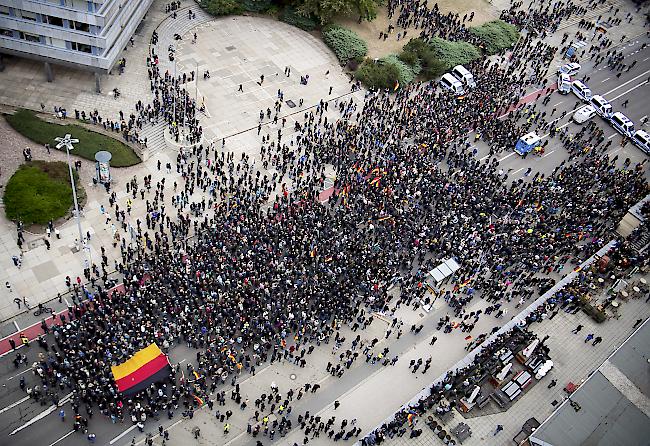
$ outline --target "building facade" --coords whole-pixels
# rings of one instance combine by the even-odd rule
[[[123,48],[127,45],[149,8],[153,0],[0,0],[0,53],[35,59],[44,62],[48,81],[52,80],[51,64],[61,65],[93,71],[98,75],[108,73],[115,65]]]

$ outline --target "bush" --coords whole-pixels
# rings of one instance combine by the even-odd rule
[[[338,26],[329,26],[323,32],[323,40],[335,54],[341,63],[347,63],[350,59],[354,59],[366,56],[367,52],[367,43],[357,35],[354,31]]]
[[[315,20],[308,16],[304,16],[297,12],[294,8],[290,7],[286,7],[284,10],[280,19],[284,22],[297,27],[306,31],[312,31],[318,26]]]
[[[21,220],[27,225],[36,224],[44,225],[53,220],[63,217],[73,207],[73,197],[70,183],[68,166],[62,162],[33,161],[21,165],[8,182],[5,189],[4,198],[5,210],[7,218],[14,221]],[[80,202],[85,197],[85,193],[81,193],[83,189],[78,180],[77,174],[73,170]]]
[[[212,15],[217,16],[221,16],[235,14],[239,14],[243,12],[243,8],[240,3],[235,0],[201,0],[199,4],[205,11]]]
[[[486,54],[491,55],[497,54],[505,49],[510,48],[516,43],[520,36],[516,27],[500,20],[495,20],[476,27],[469,28],[469,31],[479,39],[482,44],[480,46]]]
[[[414,66],[412,66],[407,64],[403,61],[399,59],[396,55],[390,55],[381,59],[381,63],[386,64],[392,65],[396,67],[398,71],[398,79],[401,86],[404,86],[412,82],[419,73],[421,68],[418,60]]]
[[[95,153],[102,150],[109,151],[113,155],[110,163],[112,167],[125,167],[134,165],[142,162],[131,148],[117,139],[92,131],[75,124],[63,125],[48,122],[41,119],[31,111],[25,110],[20,110],[12,115],[6,115],[5,118],[14,130],[35,142],[42,145],[49,143],[53,148],[57,144],[54,138],[63,136],[68,133],[79,140],[71,154],[95,161]]]
[[[433,58],[440,60],[444,65],[446,71],[457,65],[464,65],[480,57],[480,52],[475,46],[468,43],[460,41],[454,42],[443,39],[437,37],[433,37],[428,44],[433,54]]]
[[[255,13],[262,13],[267,12],[271,8],[272,4],[271,0],[240,0],[240,4],[244,10]]]
[[[398,81],[400,73],[398,68],[394,64],[377,62],[379,63],[375,63],[370,59],[366,59],[355,73],[355,77],[365,85],[368,89],[393,89]]]
[[[446,65],[437,58],[429,45],[421,39],[417,38],[415,39],[411,39],[404,47],[402,53],[398,56],[400,60],[414,67],[418,65],[421,67],[421,72],[427,80],[432,79],[441,75],[446,71]],[[417,69],[415,74],[418,74]]]

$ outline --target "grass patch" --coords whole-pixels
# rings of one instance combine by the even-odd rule
[[[73,206],[73,196],[69,178],[69,172],[67,164],[63,162],[49,162],[37,160],[23,164],[19,168],[9,180],[6,186],[3,199],[7,218],[14,221],[21,220],[28,225],[34,224],[45,225],[50,220],[56,220],[66,215]],[[85,197],[85,192],[79,182],[77,174],[73,171],[77,188],[78,200],[83,203]]]
[[[76,124],[62,125],[48,122],[41,119],[31,111],[22,109],[11,115],[5,115],[5,118],[14,130],[35,142],[42,145],[49,143],[53,149],[57,145],[55,138],[63,136],[68,133],[79,140],[71,153],[94,162],[96,152],[103,150],[110,152],[113,156],[110,163],[112,167],[126,167],[141,163],[140,159],[130,147],[118,140],[102,134],[88,130]]]

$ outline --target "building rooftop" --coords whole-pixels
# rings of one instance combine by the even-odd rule
[[[636,446],[649,444],[650,434],[650,400],[647,395],[650,388],[650,365],[648,361],[650,350],[650,324],[646,322],[572,394],[530,437],[531,444],[542,446],[610,446]],[[572,406],[571,402],[578,403]]]

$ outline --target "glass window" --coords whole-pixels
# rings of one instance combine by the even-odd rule
[[[90,25],[86,23],[74,21],[71,22],[72,28],[78,31],[89,32],[90,30]]]
[[[0,30],[0,35],[6,37],[13,37],[13,33],[11,30],[1,29]]]
[[[35,13],[27,11],[20,11],[20,15],[23,19],[32,21],[36,21],[37,18]]]
[[[91,46],[89,45],[84,44],[72,41],[71,44],[71,48],[74,50],[87,53],[91,53],[92,51]]]
[[[4,6],[0,5],[0,15],[9,15],[9,8],[6,6]]]
[[[21,31],[20,34],[20,38],[27,41],[32,42],[40,43],[40,38],[38,35],[28,34],[30,33],[25,33]]]
[[[47,24],[48,23],[51,25],[62,27],[63,27],[63,19],[59,17],[53,16],[46,16],[47,20]]]

